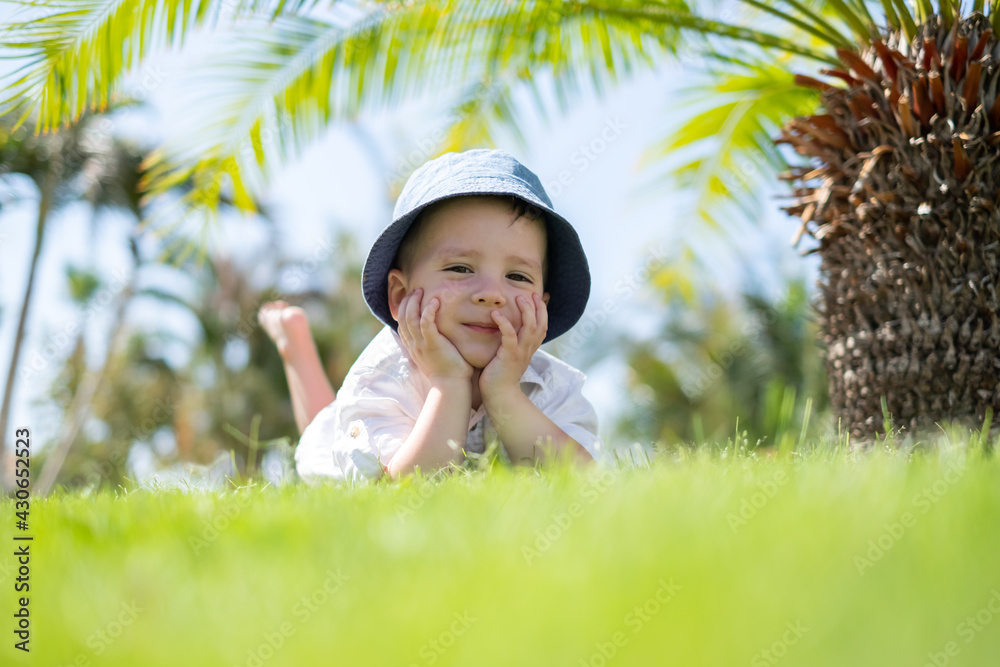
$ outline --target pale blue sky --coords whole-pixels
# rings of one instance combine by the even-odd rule
[[[655,72],[643,71],[599,99],[590,91],[574,104],[569,114],[559,117],[553,97],[547,98],[551,124],[541,122],[526,92],[517,99],[528,149],[520,148],[504,133],[499,143],[539,175],[559,212],[575,224],[590,261],[593,286],[587,314],[593,321],[609,298],[615,302],[615,316],[607,325],[639,334],[651,334],[658,320],[657,297],[651,290],[622,291],[630,278],[642,278],[645,263],[701,232],[691,211],[691,195],[672,191],[666,184],[655,195],[639,198],[635,193],[653,174],[637,168],[644,149],[677,125],[677,86],[687,83],[685,66],[664,62]],[[316,250],[317,239],[332,238],[337,227],[351,228],[365,250],[389,221],[394,203],[389,200],[383,174],[420,155],[427,138],[444,122],[441,99],[426,99],[397,109],[365,117],[353,125],[337,124],[299,160],[287,166],[271,187],[267,198],[283,231],[285,252],[306,259]],[[121,238],[127,223],[109,219],[92,243],[87,237],[88,215],[80,206],[54,218],[44,252],[21,365],[38,354],[59,358],[61,334],[82,320],[67,303],[62,269],[68,261],[87,266],[92,255],[107,281],[128,264]],[[6,208],[0,220],[0,305],[0,369],[6,371],[32,244],[36,197],[30,194],[26,203]],[[197,66],[198,52],[186,59],[166,58],[154,61],[132,79],[145,86],[160,118],[135,113],[119,127],[152,137],[176,125],[184,110],[176,107],[185,67]],[[773,214],[762,222],[763,232],[740,241],[745,255],[759,259],[764,276],[814,275],[816,263],[801,260],[788,244],[795,225],[775,205]],[[611,354],[605,363],[588,370],[587,394],[598,410],[603,435],[629,398],[624,388],[625,367]],[[11,426],[29,425],[39,441],[57,429],[52,411],[30,404],[48,385],[58,363],[18,386]],[[235,222],[227,223],[215,246],[239,259],[251,257],[267,240],[248,232],[252,226]],[[735,258],[718,243],[707,255],[721,285],[738,288],[742,275],[731,270]],[[141,305],[129,311],[130,322],[148,329],[164,325],[163,311]],[[95,356],[106,319],[98,316],[90,325]],[[604,149],[590,160],[581,152],[584,145],[599,149]],[[578,356],[571,349],[564,357],[572,364]],[[539,77],[540,87],[546,91],[546,77]],[[573,330],[559,340],[569,342]],[[557,185],[562,171],[566,185]]]

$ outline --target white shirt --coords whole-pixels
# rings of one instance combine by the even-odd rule
[[[334,401],[320,411],[303,432],[295,452],[296,468],[301,478],[311,483],[327,478],[357,481],[378,479],[383,473],[383,468],[411,433],[431,387],[430,382],[404,350],[397,332],[386,326],[370,343],[350,369]],[[582,392],[586,374],[542,350],[537,350],[520,381],[521,390],[550,420],[588,451],[598,463],[613,464],[615,459],[605,448],[597,435],[597,414]],[[499,438],[483,405],[477,410],[470,410],[469,431],[465,445],[466,452],[484,453],[487,444]],[[507,457],[504,447],[499,447],[500,456]]]

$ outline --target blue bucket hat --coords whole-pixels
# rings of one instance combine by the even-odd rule
[[[576,231],[568,221],[553,210],[551,201],[537,176],[505,150],[473,149],[461,153],[449,152],[425,163],[411,174],[398,197],[393,214],[393,221],[382,231],[369,252],[362,275],[362,287],[365,300],[373,314],[382,322],[397,331],[398,324],[391,315],[388,300],[388,273],[393,267],[399,245],[410,226],[427,206],[446,199],[469,195],[512,195],[544,212],[547,235],[548,280],[543,289],[549,293],[547,342],[568,331],[583,314],[589,297],[591,281],[587,259]]]

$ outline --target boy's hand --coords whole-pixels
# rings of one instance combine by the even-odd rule
[[[492,311],[491,316],[498,326],[502,335],[502,341],[493,360],[483,370],[479,379],[480,391],[484,401],[508,392],[520,393],[520,380],[529,365],[534,354],[539,348],[546,335],[548,326],[547,308],[541,297],[536,294],[529,296],[517,296],[516,303],[522,315],[522,325],[519,331],[515,331],[511,322],[498,311]]]
[[[418,289],[402,298],[399,307],[400,318],[398,324],[398,333],[408,352],[422,372],[430,378],[456,378],[468,380],[472,377],[473,369],[450,340],[440,333],[436,325],[436,315],[440,307],[440,300],[436,297],[431,299],[427,306],[422,308],[423,289]]]

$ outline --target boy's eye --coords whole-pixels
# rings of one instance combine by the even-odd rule
[[[508,276],[518,279],[518,281],[531,282],[530,278],[522,274],[512,273],[514,274],[508,274]],[[444,269],[447,271],[455,271],[459,270],[466,271],[471,271],[468,267],[462,266],[454,266]]]

